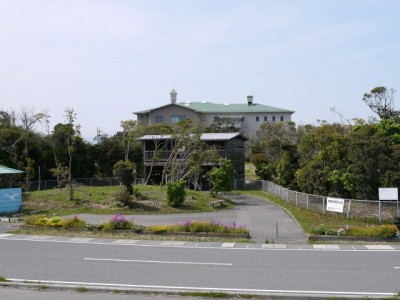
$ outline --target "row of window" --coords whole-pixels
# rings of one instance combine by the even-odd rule
[[[171,118],[171,123],[174,124],[175,124],[187,118],[186,117],[185,115],[172,115]],[[162,115],[156,115],[155,118],[155,122],[158,123],[163,123],[164,121],[164,116]],[[268,116],[263,116],[264,122],[267,122],[268,120]],[[256,116],[256,122],[258,122],[260,121],[260,117],[258,116]],[[276,116],[272,116],[272,121],[275,122],[276,120]],[[283,122],[284,120],[284,116],[280,116],[280,121]],[[219,119],[219,117],[215,117],[215,120]],[[244,121],[244,117],[240,120],[240,121]],[[237,121],[236,118],[235,121]]]
[[[171,118],[171,123],[174,124],[175,124],[187,118],[186,117],[185,115],[172,115]],[[164,116],[162,115],[156,115],[155,118],[155,122],[158,123],[163,123],[164,121]]]
[[[276,116],[272,116],[272,121],[275,122],[276,120]],[[283,122],[284,120],[284,116],[280,116],[280,121]],[[268,117],[266,116],[264,116],[264,121],[266,122],[268,121]],[[260,118],[259,116],[256,116],[256,121],[259,122]]]

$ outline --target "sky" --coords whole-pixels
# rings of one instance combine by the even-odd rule
[[[333,1],[279,0],[167,0],[111,0],[107,1],[95,0],[0,0],[0,109],[6,111],[28,109],[36,113],[47,112],[51,117],[50,127],[65,122],[65,109],[74,109],[83,136],[89,140],[96,136],[97,129],[111,136],[121,129],[121,120],[136,119],[135,112],[170,104],[170,91],[174,88],[178,94],[178,101],[206,101],[218,103],[247,103],[246,95],[254,95],[254,102],[296,111],[291,118],[298,124],[317,124],[318,120],[340,122],[340,116],[330,110],[334,107],[345,119],[366,118],[374,115],[362,100],[363,94],[378,86],[400,89],[400,0],[337,0]],[[400,90],[394,98],[400,103]]]

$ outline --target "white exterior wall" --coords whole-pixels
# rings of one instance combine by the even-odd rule
[[[206,113],[200,115],[201,120],[208,125],[209,125],[213,122],[215,117],[219,117],[222,118],[227,117],[231,117],[244,116],[245,119],[240,130],[245,132],[248,134],[256,134],[262,124],[265,123],[264,118],[266,115],[268,122],[272,122],[273,116],[275,116],[275,122],[281,122],[279,117],[284,116],[284,122],[291,121],[291,113],[283,112],[279,112],[277,113],[226,113],[228,114],[222,113]],[[256,119],[257,115],[259,117],[259,121],[257,123]]]

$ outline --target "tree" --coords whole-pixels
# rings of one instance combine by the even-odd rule
[[[394,98],[395,90],[391,88],[389,89],[385,87],[377,87],[373,89],[368,93],[365,93],[362,100],[369,106],[371,110],[375,113],[382,119],[394,119],[398,120],[400,116],[400,112],[394,109]]]
[[[129,194],[129,195],[133,195],[133,189],[132,185],[134,181],[135,177],[135,164],[126,159],[125,161],[119,160],[114,166],[113,170],[114,176],[116,176],[125,187]]]
[[[171,141],[173,144],[169,158],[163,171],[163,178],[167,177],[166,181],[174,182],[180,180],[188,180],[191,176],[191,170],[189,162],[193,161],[193,158],[197,151],[201,151],[201,145],[203,145],[200,138],[200,125],[193,120],[187,119],[175,124],[174,130],[171,136]]]
[[[122,135],[122,141],[124,149],[124,156],[125,160],[129,159],[130,150],[132,146],[133,143],[138,143],[137,139],[142,135],[143,130],[139,123],[135,120],[124,120],[126,121],[121,121],[121,127],[123,128]]]
[[[215,167],[210,171],[209,175],[211,186],[212,186],[211,190],[211,194],[214,198],[219,192],[229,192],[232,188],[233,181],[235,177],[236,172],[232,163],[230,160],[221,158],[219,161],[219,167]]]
[[[68,166],[68,174],[69,196],[69,200],[73,200],[74,195],[73,194],[72,169],[72,164],[73,156],[75,152],[76,148],[75,147],[76,141],[80,136],[80,126],[75,124],[76,120],[76,114],[73,108],[67,108],[65,111],[65,116],[67,123],[67,140],[66,138],[68,157],[69,157]]]
[[[26,181],[26,187],[30,179],[33,174],[34,170],[34,160],[30,157],[29,152],[29,144],[30,138],[33,133],[33,127],[38,123],[42,123],[40,124],[46,123],[49,117],[46,113],[34,113],[32,109],[22,108],[20,113],[18,114],[18,118],[22,125],[21,130],[22,128],[22,133],[21,137],[24,141],[24,153]]]

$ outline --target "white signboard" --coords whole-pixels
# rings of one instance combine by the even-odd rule
[[[336,212],[343,213],[344,203],[344,199],[336,198],[332,198],[328,197],[327,200],[327,205],[326,209],[327,211],[331,211]]]
[[[397,201],[398,199],[398,188],[379,188],[379,200],[388,200]]]

